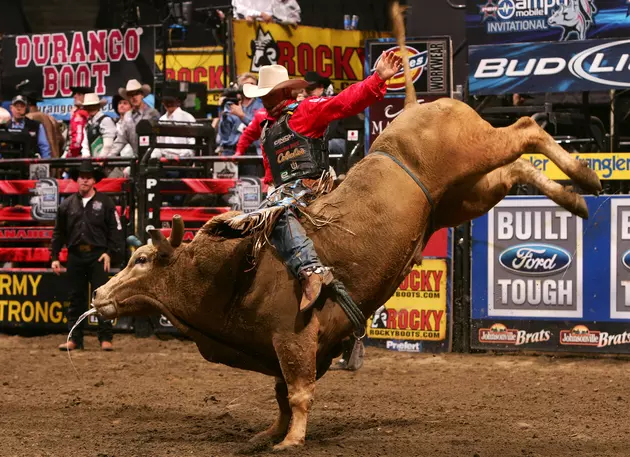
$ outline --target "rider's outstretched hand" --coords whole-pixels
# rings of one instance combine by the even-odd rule
[[[377,64],[376,68],[376,72],[380,77],[382,79],[386,81],[396,74],[402,67],[402,59],[403,58],[391,51],[385,51],[381,56]]]

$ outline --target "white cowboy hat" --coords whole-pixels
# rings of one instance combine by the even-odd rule
[[[308,83],[301,79],[289,79],[288,71],[284,66],[278,65],[267,65],[260,68],[258,85],[248,83],[243,85],[243,92],[246,97],[251,98],[255,98],[264,96],[275,90],[285,88],[298,89],[308,87]]]
[[[151,93],[151,89],[149,85],[145,84],[141,84],[138,80],[134,79],[128,81],[125,88],[118,88],[119,95],[125,99],[127,99],[127,92],[141,91],[145,97]]]
[[[84,95],[84,100],[81,104],[80,102],[79,105],[84,107],[87,106],[91,106],[100,105],[101,107],[107,104],[107,100],[105,99],[99,99],[98,95],[95,93],[89,93]]]

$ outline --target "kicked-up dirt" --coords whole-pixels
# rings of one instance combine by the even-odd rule
[[[364,367],[357,372],[329,371],[318,383],[305,447],[281,453],[290,456],[430,456],[434,457],[585,456],[630,456],[630,389],[627,382],[630,366],[628,360],[475,354],[422,355],[397,353],[368,347]],[[115,335],[113,353],[100,352],[95,337],[86,336],[86,350],[71,353],[79,378],[66,355],[55,348],[66,339],[61,335],[28,338],[0,335],[0,457],[73,456],[111,457],[142,456],[199,456],[272,455],[271,447],[252,447],[247,440],[270,425],[277,413],[272,378],[205,362],[191,342],[178,340],[138,339],[130,335]]]

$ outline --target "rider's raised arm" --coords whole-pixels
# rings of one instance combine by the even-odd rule
[[[298,133],[312,137],[322,137],[329,123],[335,120],[353,116],[359,113],[376,101],[383,99],[386,91],[386,82],[375,72],[363,81],[351,85],[334,97],[310,97],[301,102],[298,108],[289,121],[289,126]]]

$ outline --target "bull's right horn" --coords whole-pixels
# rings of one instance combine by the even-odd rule
[[[168,239],[170,244],[174,249],[180,246],[182,242],[184,234],[184,229],[185,229],[183,220],[180,215],[174,215],[172,219],[172,224],[171,233]]]
[[[174,249],[159,229],[150,229],[148,231],[151,237],[153,246],[155,246],[158,250],[158,254],[162,257],[167,257],[171,255],[174,251]]]

